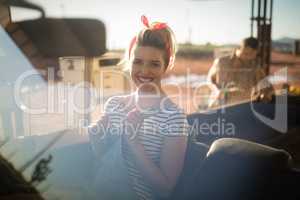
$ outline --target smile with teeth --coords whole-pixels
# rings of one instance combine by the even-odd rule
[[[139,82],[144,83],[148,83],[153,81],[155,79],[148,77],[136,76],[136,78],[137,78]]]

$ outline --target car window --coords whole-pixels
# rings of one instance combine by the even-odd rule
[[[220,97],[218,88],[207,80],[207,75],[214,64],[215,59],[232,56],[240,46],[240,41],[245,37],[250,36],[250,27],[251,1],[227,0],[212,1],[198,0],[162,1],[148,1],[144,0],[124,1],[116,0],[106,1],[88,0],[84,1],[66,0],[32,0],[24,2],[30,3],[29,8],[10,7],[9,12],[10,22],[6,22],[4,12],[0,12],[0,112],[0,152],[30,181],[38,161],[54,156],[49,164],[52,171],[43,183],[37,186],[38,191],[47,191],[42,194],[47,198],[75,199],[92,193],[87,186],[92,175],[88,173],[94,170],[96,164],[91,162],[94,158],[90,148],[88,136],[77,131],[64,135],[60,134],[67,129],[75,129],[96,122],[102,116],[106,100],[113,96],[128,94],[135,90],[123,60],[130,41],[141,27],[140,16],[146,14],[151,21],[162,20],[172,27],[177,38],[178,46],[174,68],[168,70],[162,80],[163,88],[173,101],[188,114],[206,113],[217,108],[211,105]],[[293,4],[294,0],[288,0],[284,3],[275,1],[273,35],[271,54],[270,74],[267,78],[280,94],[282,88],[287,88],[291,96],[299,97],[300,93],[300,63],[299,50],[300,30],[298,24],[299,12]],[[34,23],[47,23],[40,31],[60,30],[64,32],[64,37],[57,36],[58,40],[43,37],[45,32],[34,31],[38,26]],[[287,70],[285,74],[273,75],[282,69]],[[26,31],[25,22],[32,27]],[[4,22],[15,26],[3,26]],[[56,29],[51,29],[52,25],[57,25]],[[60,48],[51,48],[60,44]],[[102,34],[94,34],[97,30]],[[234,106],[242,103],[235,102]]]

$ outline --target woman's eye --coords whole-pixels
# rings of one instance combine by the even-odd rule
[[[141,60],[135,59],[133,60],[133,64],[141,64],[143,62]]]
[[[161,66],[160,63],[155,62],[150,64],[154,67],[160,67]]]

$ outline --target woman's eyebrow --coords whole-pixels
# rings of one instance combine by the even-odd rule
[[[159,63],[160,65],[161,61],[159,60],[150,60],[147,62],[155,63]],[[134,60],[143,61],[143,59],[138,57],[135,57]]]
[[[159,60],[151,60],[151,62],[156,63],[161,63],[161,61]]]

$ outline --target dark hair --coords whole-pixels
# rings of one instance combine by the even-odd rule
[[[258,40],[256,38],[252,37],[247,37],[249,38],[245,38],[242,42],[242,45],[245,47],[249,47],[256,50],[258,49]]]

